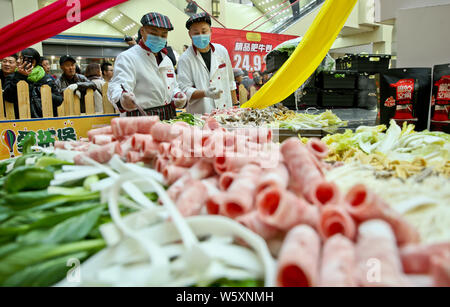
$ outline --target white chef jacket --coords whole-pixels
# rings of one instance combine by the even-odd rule
[[[121,86],[123,84],[126,90],[134,93],[136,97],[136,103],[144,109],[152,108],[170,104],[173,99],[174,95],[180,91],[176,78],[175,70],[172,62],[168,56],[162,53],[163,59],[158,66],[156,56],[151,52],[146,50],[139,45],[137,45],[118,55],[114,67],[114,76],[109,84],[108,93],[108,97],[112,103],[117,104],[122,96],[123,90]]]
[[[177,65],[179,86],[184,93],[186,93],[188,100],[187,112],[194,114],[200,114],[209,113],[216,109],[223,109],[232,107],[232,100],[231,91],[236,89],[236,85],[233,72],[233,69],[228,52],[221,44],[211,44],[211,71],[209,72],[205,63],[199,51],[195,47],[191,46],[181,55]],[[192,94],[197,90],[206,90],[211,86],[223,91],[221,98],[216,100],[206,97],[201,99],[191,100]]]

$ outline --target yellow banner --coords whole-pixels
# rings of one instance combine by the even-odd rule
[[[56,141],[77,141],[83,138],[87,138],[87,133],[89,130],[109,125],[112,119],[119,115],[111,114],[113,115],[100,115],[43,119],[14,120],[6,121],[0,121],[0,135],[1,139],[0,150],[0,160],[12,158],[21,155],[24,137],[30,133],[34,133],[36,140],[36,144],[42,147],[49,147]]]

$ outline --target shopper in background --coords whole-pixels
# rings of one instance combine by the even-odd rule
[[[249,76],[248,71],[244,70],[243,71],[244,75],[243,77],[242,84],[246,87],[247,91],[250,91],[251,86],[254,84],[253,80],[249,78]]]
[[[266,71],[265,70],[262,74],[263,82],[263,84],[265,84],[270,80],[271,76],[271,74],[270,74]]]
[[[82,72],[80,67],[77,63],[76,65],[76,73],[82,75]]]
[[[101,65],[101,69],[103,78],[106,82],[110,82],[113,77],[114,73],[113,66],[111,63],[105,62]]]
[[[47,58],[43,57],[42,56],[40,64],[44,69],[46,73],[47,74],[51,76],[55,81],[57,78],[56,76],[51,74],[51,66],[50,62]]]
[[[291,4],[292,5],[293,19],[294,20],[298,19],[300,16],[300,0],[289,0],[289,1]]]
[[[253,87],[257,90],[258,90],[264,85],[263,80],[263,79],[262,75],[260,71],[257,71],[253,72],[253,80],[254,82]]]
[[[183,53],[187,51],[186,50],[190,47],[187,45],[183,45]]]
[[[178,75],[181,88],[187,94],[189,102],[187,108],[188,113],[199,114],[210,113],[216,109],[226,109],[237,103],[236,90],[236,86],[234,78],[233,69],[228,52],[222,45],[210,43],[211,33],[211,18],[206,12],[192,16],[185,25],[194,44],[180,57],[178,65]]]
[[[5,84],[6,77],[14,73],[16,70],[18,63],[17,64],[18,57],[17,53],[12,55],[7,57],[6,57],[1,61],[2,65],[0,75],[0,79],[2,84],[2,88],[4,88]]]
[[[88,89],[96,90],[96,86],[93,82],[88,80],[85,76],[76,72],[76,61],[71,55],[67,55],[60,58],[60,67],[63,72],[60,78],[56,82],[56,83],[62,91],[69,89],[71,90],[79,96],[81,104],[80,105],[81,113],[85,113],[85,108],[84,97]]]
[[[101,68],[99,64],[98,64],[92,63],[94,64],[90,64],[86,67],[85,76],[96,85],[96,89],[94,93],[95,108],[95,112],[98,113],[103,113],[103,105],[102,92],[103,86],[105,83],[104,79],[102,77]]]
[[[4,91],[4,99],[14,104],[15,113],[17,119],[19,114],[18,103],[18,97],[17,84],[21,81],[26,81],[29,86],[30,109],[31,117],[34,118],[39,118],[43,117],[41,95],[41,88],[44,84],[50,86],[52,94],[53,110],[53,115],[57,117],[57,108],[62,104],[63,100],[60,90],[51,76],[47,74],[44,69],[40,64],[41,57],[38,51],[32,48],[27,48],[21,52],[20,61],[16,72],[7,76]]]
[[[241,84],[242,84],[244,73],[241,69],[233,69],[234,76],[236,84],[236,92],[237,100],[239,103],[240,99],[240,93],[239,89]]]
[[[186,0],[187,4],[188,2],[187,6],[184,10],[187,15],[192,16],[196,14],[197,12],[197,6],[195,2],[191,0]]]
[[[168,17],[158,13],[148,13],[142,17],[141,22],[142,26],[141,31],[142,38],[139,44],[121,53],[116,59],[114,76],[109,85],[108,92],[109,99],[120,111],[128,116],[138,116],[142,115],[138,110],[138,106],[148,115],[158,115],[162,121],[176,117],[176,108],[183,108],[187,100],[186,95],[179,90],[174,67],[166,49],[168,33],[174,29]]]

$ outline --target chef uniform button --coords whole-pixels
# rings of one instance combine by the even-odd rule
[[[226,104],[224,104],[223,107],[226,107]]]
[[[218,80],[222,79],[220,78],[222,77],[218,77]]]
[[[147,53],[148,56],[150,56],[150,53]]]

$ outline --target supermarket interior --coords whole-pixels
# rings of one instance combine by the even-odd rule
[[[450,0],[21,0],[0,0],[0,196],[0,287],[320,287],[450,287],[450,39]]]

